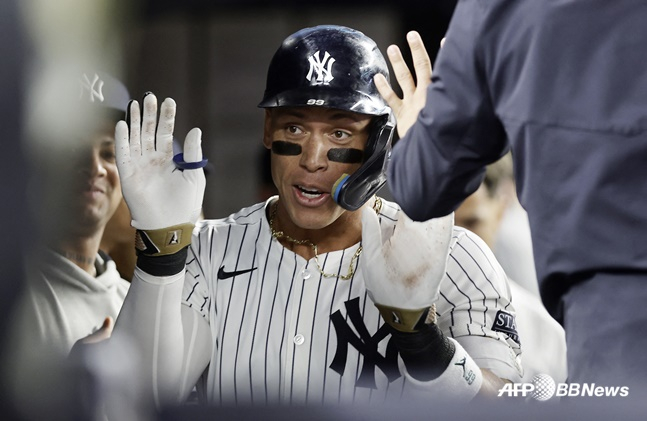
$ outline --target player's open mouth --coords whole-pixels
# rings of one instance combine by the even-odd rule
[[[314,199],[319,197],[324,193],[317,190],[309,189],[307,189],[301,186],[297,185],[296,188],[301,192],[303,196],[309,199]]]

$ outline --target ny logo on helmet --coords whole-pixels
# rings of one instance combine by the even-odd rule
[[[102,91],[103,86],[104,82],[100,79],[96,72],[92,81],[90,81],[87,75],[83,74],[82,78],[80,81],[80,93],[79,98],[83,97],[85,91],[87,90],[91,102],[95,102],[95,98],[102,102],[104,101],[104,97]]]
[[[326,50],[322,61],[320,57],[320,51],[318,51],[308,58],[310,66],[306,79],[314,85],[328,84],[333,80],[332,67],[335,60]],[[316,75],[314,82],[312,78],[315,71]]]

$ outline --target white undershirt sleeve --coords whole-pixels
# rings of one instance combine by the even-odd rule
[[[158,277],[150,275],[136,268],[130,289],[125,300],[113,332],[113,338],[130,341],[139,355],[135,356],[141,363],[141,371],[137,374],[145,377],[144,388],[149,389],[157,406],[181,402],[187,397],[200,376],[208,365],[211,352],[211,335],[208,323],[197,311],[182,304],[182,293],[185,271],[175,275],[166,277]]]

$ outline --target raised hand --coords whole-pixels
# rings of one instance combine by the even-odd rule
[[[383,238],[377,214],[370,209],[364,209],[362,215],[362,239],[363,255],[360,262],[369,296],[379,310],[385,321],[399,331],[414,331],[416,326],[427,313],[439,296],[440,284],[445,274],[453,223],[453,213],[441,218],[437,218],[422,222],[414,222],[401,212],[393,233],[387,238]]]
[[[115,131],[117,162],[124,197],[132,215],[132,226],[140,230],[156,230],[183,224],[195,224],[200,215],[205,187],[205,177],[202,168],[201,131],[197,128],[192,129],[185,138],[182,165],[178,166],[173,159],[173,133],[176,110],[176,103],[170,98],[165,99],[160,108],[159,122],[157,116],[157,98],[152,94],[147,94],[143,101],[143,115],[136,100],[129,105],[130,126],[123,120],[117,124]]]
[[[407,65],[398,46],[392,45],[387,48],[387,54],[393,69],[395,77],[403,92],[403,96],[401,100],[391,87],[385,77],[381,74],[376,75],[374,79],[377,88],[384,99],[392,109],[396,118],[398,134],[403,137],[416,120],[420,111],[425,105],[427,93],[427,88],[431,82],[432,68],[429,56],[422,40],[418,32],[412,31],[407,34],[407,39],[412,55],[415,73],[415,79]]]

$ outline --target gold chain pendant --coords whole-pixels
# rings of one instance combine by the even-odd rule
[[[278,200],[272,207],[269,220],[270,229],[273,237],[278,240],[283,239],[291,243],[298,245],[306,245],[312,247],[314,253],[314,257],[318,270],[323,277],[330,278],[338,277],[337,274],[324,272],[319,262],[318,248],[316,244],[307,239],[299,240],[293,238],[287,235],[282,231],[275,230],[274,223],[278,207]],[[363,251],[361,244],[351,259],[349,266],[348,274],[339,276],[342,280],[350,280],[354,275],[356,268],[356,263],[358,258]],[[382,199],[376,196],[373,208],[377,215],[380,213],[382,205]]]

